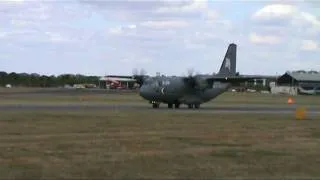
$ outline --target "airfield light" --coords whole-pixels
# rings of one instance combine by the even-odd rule
[[[297,120],[305,120],[306,118],[306,109],[303,107],[298,107],[297,109],[296,107],[295,116]]]

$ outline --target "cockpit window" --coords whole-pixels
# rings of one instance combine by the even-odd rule
[[[151,78],[147,78],[149,79],[146,79],[144,83],[145,85],[149,85],[153,83],[151,82],[153,82]]]
[[[144,83],[145,85],[149,85],[158,86],[160,85],[158,80],[157,80],[153,78],[149,78],[145,80]]]
[[[159,79],[153,78],[149,78],[145,80],[144,83],[146,85],[151,85],[157,87],[165,85],[169,85],[170,83],[170,81],[166,80]]]

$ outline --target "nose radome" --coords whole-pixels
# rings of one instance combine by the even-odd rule
[[[139,90],[139,94],[143,97],[146,95],[146,87],[145,86],[141,86]]]

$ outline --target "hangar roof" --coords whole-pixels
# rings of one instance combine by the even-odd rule
[[[287,74],[293,78],[298,81],[316,81],[320,82],[320,73],[309,73],[305,72],[307,73],[293,72],[288,72],[285,74]]]
[[[131,82],[135,82],[136,80],[131,78],[117,77],[102,77],[101,76],[100,81],[120,81]]]

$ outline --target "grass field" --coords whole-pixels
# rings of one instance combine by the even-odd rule
[[[77,179],[84,178],[93,179],[126,178],[130,179],[137,178],[157,179],[174,178],[182,179],[189,178],[213,178],[218,177],[231,178],[266,177],[270,178],[293,177],[300,179],[304,177],[320,177],[319,165],[320,145],[320,118],[315,118],[309,121],[298,121],[293,119],[292,115],[273,115],[259,114],[249,115],[227,114],[213,114],[170,112],[160,112],[154,113],[115,111],[66,112],[35,111],[23,112],[1,112],[0,121],[0,179],[24,178],[29,179],[70,178]]]
[[[320,178],[319,166],[320,144],[320,118],[319,113],[308,120],[295,120],[294,114],[257,114],[213,113],[170,111],[139,111],[113,110],[109,109],[102,111],[94,110],[79,111],[0,111],[0,179],[48,179],[52,178],[77,179],[109,179],[114,178],[139,179],[143,178],[152,179],[164,179],[168,178],[187,179],[197,179],[202,178],[211,179],[219,177],[227,178],[248,179],[248,177],[271,178],[293,177],[297,179],[301,179],[309,177]],[[24,94],[0,91],[1,104],[42,103],[108,103],[147,103],[135,93],[109,94],[105,93],[95,94],[83,92],[72,94],[65,93],[39,94]],[[281,96],[258,94],[225,93],[211,102],[218,105],[261,104],[286,104],[288,96]],[[293,98],[297,104],[308,106],[320,106],[320,96],[298,96]]]

